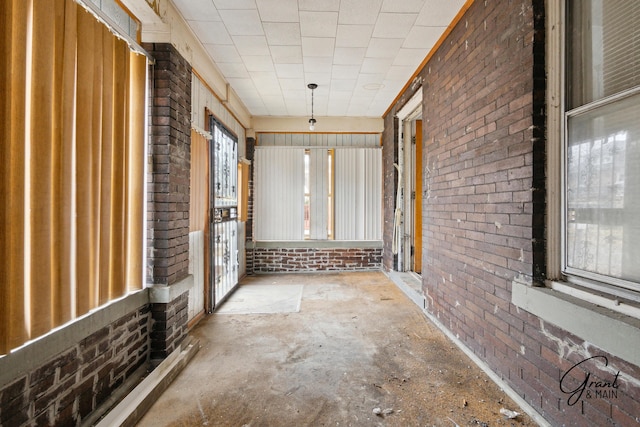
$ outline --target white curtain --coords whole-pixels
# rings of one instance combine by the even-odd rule
[[[382,153],[381,149],[348,148],[348,149],[335,149],[335,240],[382,240]]]
[[[255,202],[254,231],[256,240],[304,240],[304,148],[256,148],[255,154],[254,198]]]

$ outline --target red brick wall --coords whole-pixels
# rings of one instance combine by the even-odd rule
[[[534,281],[545,279],[545,136],[544,0],[503,0],[499,1],[475,1],[420,73],[423,83],[423,161],[427,196],[423,206],[423,289],[430,312],[553,425],[637,425],[640,411],[640,368],[619,360],[511,304],[511,285],[514,278],[524,277]],[[617,370],[624,372],[616,397],[584,399],[577,405],[568,405],[568,396],[560,391],[560,378],[572,366],[590,355],[602,354],[609,358],[606,372],[592,364],[576,371],[574,385],[587,374],[610,381]],[[394,183],[390,169],[391,147],[395,150],[395,132],[385,131],[385,199],[388,203]],[[392,128],[392,118],[411,94],[406,92],[385,118],[385,127]],[[389,245],[389,232],[385,227],[385,250]],[[385,214],[386,226],[393,209],[387,208]],[[385,252],[384,265],[388,268],[391,257]]]
[[[139,368],[148,362],[149,350],[149,331],[151,320],[149,308],[145,306],[124,316],[106,327],[100,329],[67,350],[55,356],[40,366],[35,367],[28,373],[22,375],[0,390],[0,425],[5,426],[32,425],[78,425],[110,397],[113,392],[119,387]]]
[[[382,248],[256,248],[247,251],[248,266],[250,257],[254,273],[283,272],[343,271],[359,271],[380,270],[382,258]]]

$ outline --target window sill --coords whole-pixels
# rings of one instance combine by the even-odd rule
[[[611,354],[636,365],[640,367],[640,319],[628,313],[621,313],[577,297],[580,293],[572,294],[563,288],[569,285],[557,282],[550,283],[551,288],[547,287],[535,287],[519,280],[513,280],[512,285],[512,303],[518,307],[573,334]]]

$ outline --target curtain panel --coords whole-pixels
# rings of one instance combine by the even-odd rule
[[[0,355],[105,303],[143,286],[143,238],[144,136],[147,63],[145,57],[134,53],[91,14],[71,0],[3,0],[0,4],[0,83],[4,92],[0,105],[4,121],[0,133],[0,237]]]

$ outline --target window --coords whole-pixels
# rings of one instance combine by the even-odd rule
[[[6,54],[0,69],[3,91],[0,107],[4,121],[0,146],[3,172],[0,178],[0,277],[0,355],[5,353],[101,306],[143,286],[144,262],[144,186],[147,62],[145,56],[134,53],[128,44],[73,0],[50,2],[26,2],[22,0],[0,1],[0,13],[9,29],[0,40],[0,50]]]
[[[640,248],[637,244],[640,239],[640,30],[636,24],[640,18],[640,2],[629,2],[594,0],[570,0],[567,5],[567,53],[564,155],[564,210],[563,271],[568,277],[578,279],[582,285],[614,292],[640,291]]]
[[[305,182],[304,187],[305,191],[304,200],[304,239],[310,239],[321,240],[333,238],[332,226],[333,222],[333,156],[334,150],[330,149],[307,149],[305,152]]]
[[[370,148],[325,148],[257,147],[255,165],[255,215],[254,220],[256,240],[347,240],[351,241],[368,240],[382,240],[382,169],[381,150]]]

